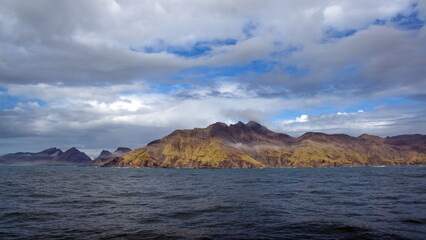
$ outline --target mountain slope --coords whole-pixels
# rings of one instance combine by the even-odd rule
[[[274,132],[251,120],[247,125],[241,122],[229,126],[223,123],[216,123],[204,128],[198,128],[190,130],[177,130],[162,139],[156,140],[141,148],[132,151],[122,156],[112,159],[101,164],[103,166],[136,167],[168,167],[191,168],[230,168],[285,167],[319,167],[352,166],[401,165],[413,165],[426,164],[426,135],[408,135],[385,138],[364,134],[356,138],[342,134],[307,133],[296,139],[284,134]]]

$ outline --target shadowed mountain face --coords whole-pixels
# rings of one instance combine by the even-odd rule
[[[131,151],[131,149],[129,148],[122,147],[118,147],[116,151],[112,153],[111,152],[107,150],[103,150],[98,157],[94,159],[93,163],[96,164],[98,164],[104,162],[113,158],[122,156],[127,153]]]
[[[91,162],[91,160],[85,153],[81,152],[75,148],[72,148],[64,152],[57,148],[50,148],[45,150],[38,153],[13,153],[5,155],[0,157],[0,164],[7,164],[30,165],[76,165],[87,164]]]
[[[223,123],[216,123],[204,128],[198,128],[190,130],[177,130],[162,139],[156,140],[141,148],[132,151],[122,156],[111,159],[100,165],[104,166],[139,167],[170,167],[193,168],[245,168],[268,167],[337,167],[342,166],[417,165],[426,164],[426,135],[407,135],[383,138],[366,134],[356,137],[341,134],[307,133],[296,139],[288,135],[274,132],[251,120],[247,125],[241,122],[229,126]]]

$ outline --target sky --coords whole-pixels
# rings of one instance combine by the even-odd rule
[[[426,134],[426,1],[416,0],[330,0],[270,1],[236,0],[232,1],[204,0],[154,0],[150,1],[136,0],[60,0],[0,0],[0,155],[20,151],[36,152],[51,147],[59,147],[63,150],[74,146],[94,157],[103,149],[113,150],[119,146],[137,148],[166,135],[175,129],[188,129],[207,126],[216,122],[233,123],[254,120],[273,130],[297,137],[306,132],[342,133],[356,136],[366,133],[384,137],[405,134]]]

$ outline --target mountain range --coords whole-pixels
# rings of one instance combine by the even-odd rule
[[[279,167],[338,167],[363,166],[426,165],[426,135],[403,135],[384,138],[366,134],[355,137],[343,134],[328,134],[316,132],[308,132],[297,138],[281,133],[274,132],[254,121],[245,124],[241,122],[229,125],[219,122],[204,128],[198,128],[187,130],[176,130],[163,138],[151,142],[146,146],[133,150],[123,147],[119,147],[113,152],[104,149],[98,157],[93,160],[84,153],[73,147],[64,152],[57,148],[50,148],[37,153],[22,152],[7,154],[0,157],[0,164],[27,165],[76,165],[112,167],[153,167],[176,168],[256,168]]]
[[[0,157],[0,164],[28,165],[83,165],[88,164],[92,162],[91,158],[87,156],[84,152],[80,152],[77,148],[73,147],[64,152],[60,149],[56,148],[50,148],[40,152],[36,153],[22,152],[7,154]]]
[[[122,156],[132,150],[130,148],[122,147],[118,147],[116,151],[112,152],[107,150],[103,150],[98,157],[93,160],[83,152],[80,151],[74,147],[71,148],[64,152],[60,148],[53,147],[36,153],[24,152],[12,153],[0,156],[0,164],[11,165],[87,165],[97,165],[114,158]]]
[[[240,122],[229,125],[219,122],[211,125],[206,128],[197,128],[189,130],[176,130],[163,138],[152,142],[145,146],[129,152],[120,157],[116,157],[103,162],[97,165],[108,167],[153,167],[176,168],[256,168],[279,167],[332,167],[369,166],[426,165],[426,135],[403,135],[383,138],[366,134],[356,137],[343,134],[329,134],[314,132],[308,132],[297,138],[285,134],[274,132],[251,120],[246,124]]]

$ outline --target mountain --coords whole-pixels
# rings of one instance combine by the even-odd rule
[[[56,162],[60,163],[64,163],[83,164],[88,164],[92,162],[91,158],[86,155],[85,153],[81,152],[77,149],[74,147],[67,150],[67,151],[60,155],[55,159]]]
[[[426,135],[406,135],[383,138],[366,134],[356,137],[340,134],[329,134],[313,132],[308,132],[297,138],[284,134],[274,132],[255,122],[251,121],[246,124],[239,122],[235,124],[227,125],[223,123],[216,123],[204,128],[198,128],[190,130],[176,130],[169,135],[161,139],[153,141],[146,146],[132,151],[120,157],[116,157],[100,164],[102,166],[137,167],[206,168],[249,168],[272,167],[322,167],[400,165],[419,165],[426,164]]]
[[[112,153],[107,150],[102,150],[102,151],[98,157],[94,159],[93,164],[98,164],[106,161],[112,158],[123,156],[125,154],[131,151],[131,150],[132,149],[123,147],[119,147]]]
[[[113,153],[109,152],[111,151],[106,150],[102,150],[99,156],[94,159],[93,162],[95,163],[99,163],[107,160],[114,157]]]
[[[75,148],[70,149],[65,152],[57,148],[50,148],[37,153],[22,152],[7,154],[3,156],[0,156],[0,164],[26,165],[74,165],[87,164],[91,162],[91,159],[85,154],[81,152]]]

